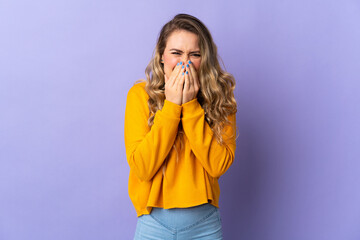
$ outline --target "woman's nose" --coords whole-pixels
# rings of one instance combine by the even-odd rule
[[[181,61],[182,61],[186,64],[189,60],[189,57],[183,57]]]

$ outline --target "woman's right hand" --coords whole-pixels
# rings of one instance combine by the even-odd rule
[[[176,104],[181,105],[182,103],[182,98],[183,86],[185,79],[185,75],[183,74],[185,70],[184,65],[179,63],[177,65],[172,72],[170,77],[168,79],[165,73],[165,76],[164,74],[165,80],[165,99]]]

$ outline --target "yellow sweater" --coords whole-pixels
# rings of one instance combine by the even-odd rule
[[[200,205],[208,202],[217,207],[219,200],[220,190],[218,182],[219,177],[226,172],[234,160],[236,145],[235,138],[236,124],[235,113],[227,118],[233,123],[224,128],[225,133],[223,137],[227,144],[222,146],[217,141],[205,119],[204,111],[196,98],[180,106],[165,99],[162,109],[155,112],[154,123],[150,129],[147,123],[149,116],[147,101],[149,97],[144,88],[145,82],[133,85],[128,92],[126,104],[124,134],[127,159],[130,169],[128,187],[129,196],[135,208],[138,217],[144,214],[150,214],[152,207],[160,207],[165,209],[174,208],[185,208]],[[180,150],[180,139],[176,137],[180,121],[184,131],[184,145],[182,150],[179,154],[178,162],[176,162],[177,154],[173,144]],[[165,175],[163,177],[162,168],[165,158],[169,155]],[[233,138],[226,138],[233,135]]]

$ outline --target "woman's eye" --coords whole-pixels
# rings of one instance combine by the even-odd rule
[[[192,54],[193,56],[200,57],[202,55],[198,54]],[[171,53],[174,54],[180,55],[182,53],[176,52]]]

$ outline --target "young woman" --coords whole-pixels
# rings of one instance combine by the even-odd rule
[[[220,188],[218,182],[219,177],[225,173],[234,161],[236,145],[236,119],[237,105],[234,96],[235,80],[232,75],[221,69],[218,61],[217,48],[208,29],[199,19],[187,14],[178,14],[161,29],[153,57],[146,69],[146,80],[134,84],[128,92],[125,113],[125,143],[127,159],[130,169],[128,188],[129,195],[137,213],[138,219],[134,239],[222,239],[222,228],[219,207]]]

